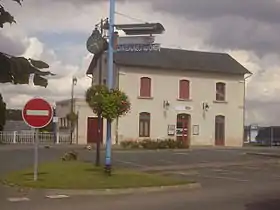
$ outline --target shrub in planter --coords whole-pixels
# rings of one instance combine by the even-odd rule
[[[167,144],[169,149],[176,149],[177,147],[177,141],[173,139],[166,139]]]
[[[157,140],[157,145],[158,143],[157,148],[158,149],[168,149],[169,147],[169,141],[164,139],[165,140],[159,140],[161,139]]]
[[[126,148],[125,149],[130,147],[132,143],[131,141],[125,140],[123,141],[121,141],[120,144],[122,148]]]
[[[141,144],[142,148],[147,149],[158,149],[158,143],[159,145],[158,141],[153,140],[149,139],[145,139],[141,141],[140,142],[140,146]]]
[[[130,145],[130,148],[135,149],[137,149],[141,147],[141,146],[138,141],[132,141]]]
[[[177,140],[177,148],[180,149],[185,149],[189,148],[189,145],[185,143],[185,142],[181,140]]]
[[[141,146],[139,142],[134,140],[123,140],[125,141],[121,141],[120,145],[122,145],[120,146],[126,149],[132,149],[130,148],[134,149],[142,147]]]

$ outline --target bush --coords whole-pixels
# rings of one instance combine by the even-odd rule
[[[123,141],[120,143],[121,147],[125,148],[126,149],[136,149],[140,148],[152,150],[161,149],[181,149],[188,148],[188,145],[187,145],[182,141],[171,139],[158,139],[154,140],[150,139],[146,139],[138,141],[132,140],[127,140]]]
[[[74,151],[69,151],[71,152],[67,152],[63,155],[62,160],[65,161],[76,161],[78,158],[78,153]]]

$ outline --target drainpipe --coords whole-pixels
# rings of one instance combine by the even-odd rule
[[[245,115],[246,111],[246,104],[245,106],[246,102],[246,80],[253,75],[252,73],[250,74],[246,77],[244,79],[244,92],[243,97],[244,95],[243,100],[243,147],[244,145],[245,129],[245,125],[246,113]]]

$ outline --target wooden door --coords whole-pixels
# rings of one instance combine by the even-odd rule
[[[218,146],[224,146],[225,144],[225,117],[220,115],[215,117],[215,145]]]
[[[98,118],[96,117],[88,117],[87,124],[87,143],[89,144],[96,143],[98,140]],[[101,120],[101,127],[100,131],[101,137],[101,141],[102,143],[103,135],[103,120]]]
[[[182,141],[187,145],[189,145],[189,115],[187,114],[178,114],[177,117],[177,140],[181,140]]]

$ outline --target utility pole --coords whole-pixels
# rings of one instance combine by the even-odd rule
[[[115,17],[115,0],[110,0],[110,8],[109,27],[109,37],[108,56],[108,70],[107,68],[108,74],[108,88],[111,89],[113,88],[113,77],[114,57],[114,37]],[[111,175],[111,151],[112,137],[111,133],[112,133],[111,129],[112,129],[112,121],[107,119],[107,128],[105,157],[105,172],[109,175]]]
[[[70,114],[71,116],[74,112],[74,87],[77,83],[77,79],[78,78],[74,77],[72,79],[71,95],[71,105]],[[70,119],[70,144],[72,144],[73,139],[73,135],[74,125],[72,119]]]

